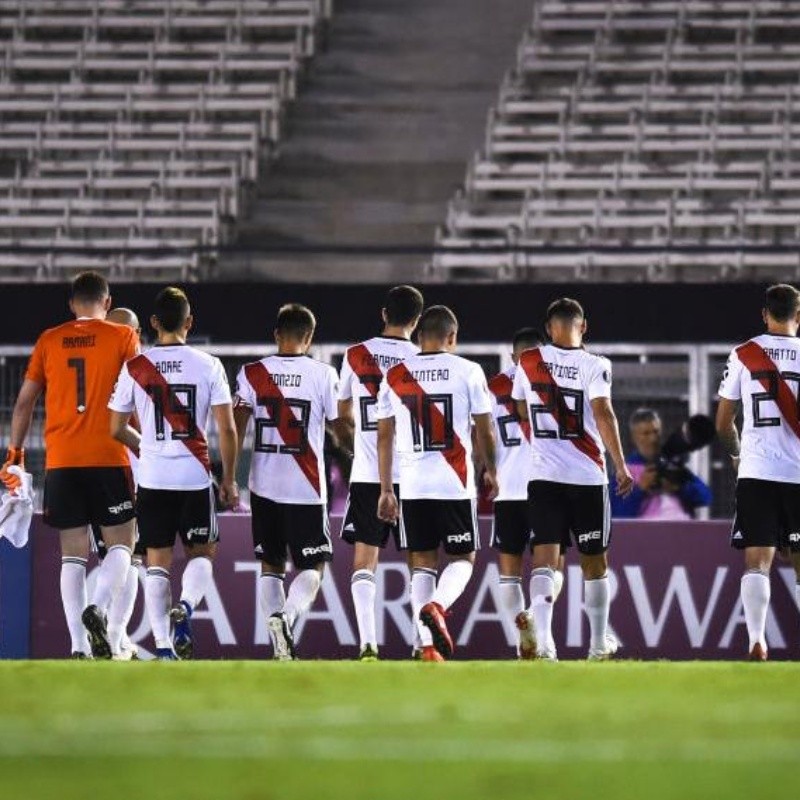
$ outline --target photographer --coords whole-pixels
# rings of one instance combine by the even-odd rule
[[[639,408],[630,416],[629,425],[634,446],[637,450],[627,458],[627,463],[635,482],[633,492],[625,498],[618,496],[614,491],[610,491],[612,514],[615,518],[642,518],[662,520],[686,520],[695,518],[697,509],[710,505],[711,495],[709,487],[683,465],[665,459],[662,449],[662,423],[657,411],[647,408]]]

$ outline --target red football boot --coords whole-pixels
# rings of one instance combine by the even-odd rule
[[[430,630],[433,640],[433,645],[440,655],[445,659],[450,658],[454,648],[452,639],[447,629],[445,620],[446,612],[438,603],[433,602],[429,602],[421,608],[419,617],[422,623]]]
[[[438,662],[444,662],[445,660],[436,649],[433,645],[429,646],[424,646],[421,651],[420,659],[421,661]]]

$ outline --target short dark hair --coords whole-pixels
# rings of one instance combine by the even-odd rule
[[[170,286],[161,290],[155,298],[153,314],[165,332],[172,333],[179,331],[190,314],[190,306],[188,298],[182,289]]]
[[[553,301],[548,307],[546,314],[546,321],[549,322],[553,319],[556,319],[567,322],[585,318],[584,310],[579,302],[571,298],[564,297]]]
[[[765,308],[769,315],[777,322],[786,322],[795,316],[800,307],[800,292],[793,286],[786,284],[777,284],[769,287],[766,292],[765,301]]]
[[[641,407],[634,410],[629,419],[629,426],[632,427],[641,423],[647,423],[660,422],[661,420],[660,416],[656,410],[648,407]]]
[[[526,327],[518,330],[513,336],[512,345],[514,352],[519,348],[526,349],[534,348],[543,344],[544,338],[536,328],[530,327]]]
[[[447,307],[443,305],[434,305],[426,309],[422,315],[417,327],[417,335],[420,337],[434,337],[440,339],[446,338],[449,334],[458,330],[458,322],[454,313]]]
[[[73,280],[71,286],[70,295],[71,299],[80,303],[99,303],[105,300],[110,294],[110,288],[107,279],[99,273],[94,271],[85,271],[77,275]]]
[[[400,285],[394,287],[388,292],[384,306],[387,323],[393,325],[408,325],[421,315],[424,305],[424,299],[422,293],[414,287],[409,285]]]
[[[300,340],[314,333],[316,326],[316,319],[313,313],[306,306],[296,303],[289,303],[284,305],[279,309],[275,326],[276,332]]]

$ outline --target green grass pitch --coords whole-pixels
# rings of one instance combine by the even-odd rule
[[[448,664],[323,662],[198,662],[181,664],[44,662],[0,662],[0,798],[195,800],[283,799],[414,800],[424,798],[467,800],[511,798],[603,798],[649,800],[661,798],[788,798],[796,792],[796,766],[800,761],[800,665],[785,663],[578,663],[452,662]]]

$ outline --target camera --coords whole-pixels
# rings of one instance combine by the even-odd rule
[[[692,416],[667,437],[662,446],[656,465],[658,477],[675,485],[680,488],[693,477],[686,465],[690,454],[710,445],[714,441],[716,434],[714,422],[709,416],[702,414],[697,414]]]

